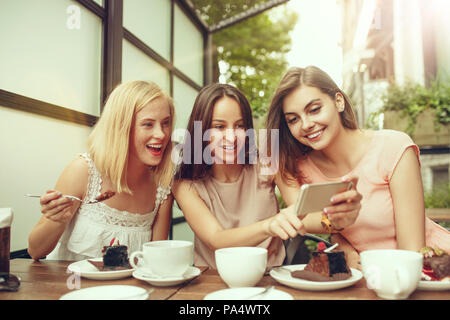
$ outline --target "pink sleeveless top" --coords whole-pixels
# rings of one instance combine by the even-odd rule
[[[277,200],[274,191],[274,185],[269,181],[269,177],[261,176],[257,165],[245,166],[236,182],[226,183],[217,180],[210,176],[202,179],[193,181],[193,185],[201,198],[224,229],[228,229],[246,226],[256,222],[270,217],[278,213],[279,209]],[[195,244],[194,264],[200,266],[209,266],[216,269],[214,251],[196,237]],[[267,267],[281,265],[285,256],[285,249],[280,240],[278,251],[268,257]],[[268,238],[257,246],[268,248],[272,238]]]
[[[359,215],[355,223],[344,230],[342,234],[358,252],[371,249],[397,249],[394,213],[392,198],[389,187],[389,183],[395,169],[401,157],[407,148],[412,147],[416,153],[420,164],[419,149],[408,135],[402,132],[390,130],[375,131],[368,151],[351,173],[359,177],[357,189],[363,196]],[[440,248],[450,252],[450,232],[426,217],[426,245]],[[298,160],[298,167],[306,183],[316,183],[341,180],[341,178],[329,178],[322,173],[308,156],[305,160]]]

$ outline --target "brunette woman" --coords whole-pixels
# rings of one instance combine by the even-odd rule
[[[450,250],[450,232],[425,217],[423,192],[420,168],[419,149],[407,134],[392,130],[364,130],[358,128],[350,100],[326,73],[318,68],[312,66],[304,68],[292,68],[283,77],[272,99],[267,121],[267,129],[280,129],[280,154],[279,173],[275,180],[287,205],[294,203],[300,184],[343,180],[350,175],[359,177],[357,189],[362,195],[361,208],[358,218],[354,224],[345,227],[338,219],[340,214],[334,214],[330,211],[322,213],[331,221],[333,233],[339,233],[344,247],[356,249],[357,253],[370,249],[403,249],[416,251],[427,245]],[[305,218],[303,223],[307,229],[310,222]]]
[[[297,236],[299,232],[303,233],[309,231],[294,213],[292,207],[279,211],[272,176],[262,174],[262,167],[258,158],[255,142],[252,134],[253,124],[250,106],[244,95],[234,86],[222,84],[211,84],[202,89],[196,99],[187,128],[187,138],[183,147],[183,160],[173,189],[176,200],[195,234],[195,264],[215,267],[214,251],[219,248],[234,246],[259,246],[269,249],[268,267],[281,265],[285,257],[285,250],[281,240]],[[352,210],[342,213],[343,224],[347,225],[356,219],[358,202],[351,202]],[[319,227],[312,224],[313,229]]]

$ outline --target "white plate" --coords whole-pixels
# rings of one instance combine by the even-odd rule
[[[147,289],[135,286],[123,285],[106,285],[104,286],[99,286],[91,287],[83,289],[75,290],[60,297],[60,300],[145,300],[150,296]]]
[[[111,271],[102,271],[98,270],[95,266],[91,264],[88,260],[97,261],[102,261],[102,258],[94,258],[78,261],[73,263],[68,266],[68,270],[74,274],[78,274],[82,277],[89,279],[98,280],[113,280],[125,278],[131,276],[134,270],[134,269],[119,270]]]
[[[220,290],[210,293],[204,297],[204,300],[248,300],[254,300],[294,300],[293,296],[283,291],[276,289],[271,290],[265,294],[258,298],[258,296],[254,297],[254,295],[259,293],[265,290],[265,288],[259,287],[244,287],[240,288],[232,288]]]
[[[154,286],[174,286],[197,277],[201,273],[200,269],[196,267],[190,266],[183,276],[175,277],[163,277],[165,278],[154,276],[146,275],[140,272],[139,270],[135,270],[132,274],[134,278],[144,281]]]
[[[432,281],[420,280],[417,288],[421,290],[434,291],[441,291],[450,290],[450,281],[444,281],[446,282],[440,281]]]
[[[275,268],[270,271],[270,276],[280,283],[293,288],[297,289],[313,291],[326,291],[339,289],[351,286],[357,282],[363,277],[362,273],[358,270],[351,268],[352,275],[349,279],[338,281],[327,281],[323,282],[306,280],[292,277],[289,271],[283,269],[287,269],[291,271],[302,270],[305,268],[306,264],[301,264],[299,265],[291,265],[283,266],[283,268]]]

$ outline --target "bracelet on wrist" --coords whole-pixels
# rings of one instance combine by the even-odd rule
[[[326,232],[330,234],[337,233],[338,233],[344,230],[344,228],[340,228],[340,229],[334,227],[327,215],[328,214],[322,213],[322,216],[321,223]]]

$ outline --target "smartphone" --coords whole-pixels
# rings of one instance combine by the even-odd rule
[[[326,207],[331,205],[330,199],[334,194],[342,192],[349,190],[353,187],[353,182],[342,182],[338,181],[336,182],[332,182],[312,184],[303,184],[300,191],[299,195],[297,199],[295,210],[298,216],[304,216],[309,213],[321,211]]]

